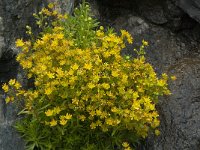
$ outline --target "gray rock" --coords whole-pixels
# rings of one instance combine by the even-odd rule
[[[26,149],[24,148],[24,144],[20,137],[13,128],[12,125],[14,123],[10,122],[5,123],[7,124],[1,124],[0,127],[0,150],[22,150]]]
[[[138,16],[129,15],[128,17],[122,16],[118,18],[114,21],[115,23],[114,22],[114,27],[118,30],[122,29],[126,29],[130,31],[132,31],[130,32],[134,35],[141,34],[147,30],[149,29],[149,25],[144,20]]]
[[[156,24],[160,24],[160,25],[164,24],[168,22],[167,18],[166,18],[162,7],[158,5],[159,6],[154,5],[150,6],[143,5],[144,7],[139,8],[142,10],[140,10],[142,15],[146,18],[152,23]]]
[[[200,1],[198,0],[179,0],[175,3],[180,7],[193,18],[199,22],[200,22]]]
[[[14,122],[17,118],[17,111],[15,107],[11,105],[6,105],[4,99],[5,99],[5,95],[4,94],[2,95],[1,93],[0,102],[0,150],[14,150],[12,149],[19,150],[23,150],[24,148],[24,143],[23,141],[13,127],[13,124]]]
[[[3,51],[3,47],[5,46],[3,34],[4,28],[3,24],[3,20],[1,16],[0,19],[0,58],[1,58]]]
[[[0,58],[1,58],[3,51],[3,47],[5,47],[4,38],[3,36],[0,36]]]
[[[90,5],[92,14],[94,18],[100,20],[100,16],[99,7],[97,1],[91,0],[87,0],[87,1]]]
[[[185,59],[175,65],[168,68],[168,71],[176,75],[177,79],[175,82],[170,82],[170,87],[172,94],[171,96],[163,98],[160,102],[159,109],[160,114],[161,118],[161,124],[160,128],[161,130],[161,134],[159,137],[155,137],[155,139],[149,141],[155,141],[150,144],[151,149],[156,150],[199,150],[200,128],[200,58],[194,58],[192,59]]]
[[[49,4],[50,3],[54,2],[53,3],[55,2],[56,3],[58,4],[56,8],[56,10],[62,13],[67,13],[71,14],[73,10],[75,2],[75,0],[61,0],[63,1],[59,0],[47,0]]]

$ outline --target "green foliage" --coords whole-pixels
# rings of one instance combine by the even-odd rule
[[[24,41],[19,38],[16,42],[16,46],[21,48],[22,52],[17,56],[17,60],[27,73],[28,78],[34,78],[34,88],[26,90],[21,87],[20,83],[14,79],[10,80],[8,84],[3,85],[4,91],[9,95],[6,99],[6,103],[24,100],[24,105],[20,114],[24,114],[24,118],[16,124],[16,128],[22,135],[26,142],[27,149],[32,150],[38,149],[67,150],[108,150],[119,149],[130,150],[141,138],[145,138],[150,132],[154,132],[158,135],[159,116],[155,107],[159,96],[171,94],[167,87],[168,76],[164,73],[159,80],[151,65],[145,61],[144,50],[148,43],[144,40],[139,50],[135,50],[139,56],[133,59],[129,57],[123,58],[120,54],[121,50],[125,47],[125,43],[132,44],[132,37],[127,31],[122,30],[119,36],[112,30],[105,31],[103,27],[98,28],[98,23],[90,15],[90,10],[89,5],[83,3],[79,8],[75,9],[74,16],[61,15],[53,10],[54,5],[50,4],[47,9],[44,7],[37,17],[39,26],[44,29],[40,36],[35,39]],[[49,17],[53,18],[53,22],[49,24],[44,23]],[[27,34],[31,35],[31,29],[29,29]]]
[[[61,23],[64,28],[64,33],[66,38],[74,41],[74,45],[79,47],[80,48],[88,48],[92,46],[92,43],[96,42],[96,34],[94,29],[97,28],[99,23],[94,19],[92,18],[92,14],[91,14],[89,5],[80,5],[80,8],[75,8],[74,13],[74,17],[70,17],[66,20],[68,21],[61,22]]]

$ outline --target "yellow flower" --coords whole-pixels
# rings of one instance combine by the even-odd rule
[[[122,146],[125,148],[129,147],[129,143],[128,142],[124,142],[123,141]]]
[[[64,126],[65,124],[66,126],[67,120],[63,119],[61,121],[60,119],[60,124]]]
[[[118,110],[116,107],[114,107],[110,110],[115,113],[119,111]]]
[[[16,45],[16,47],[23,47],[24,45],[24,43],[22,39],[17,39],[15,43]]]
[[[91,70],[92,66],[92,64],[90,63],[86,63],[84,66],[85,69],[90,70]]]
[[[51,127],[52,125],[52,127],[57,125],[57,121],[53,119],[50,123],[49,121],[50,125]]]
[[[75,99],[72,99],[72,104],[78,105],[79,101],[77,98],[73,98]]]
[[[140,103],[139,101],[135,100],[132,106],[135,110],[139,110],[141,108]]]
[[[171,76],[171,78],[173,81],[177,79],[176,76]]]
[[[53,111],[55,114],[59,114],[61,111],[60,107],[55,107],[53,110]]]
[[[72,117],[72,115],[67,113],[65,116],[65,119],[70,120]]]
[[[54,112],[55,111],[49,109],[45,112],[46,116],[53,116]]]
[[[93,117],[96,113],[95,112],[93,109],[89,114]]]
[[[54,32],[56,32],[64,30],[64,28],[59,26],[55,26],[53,29]]]
[[[97,30],[96,33],[97,36],[100,37],[104,36],[104,32],[100,31],[102,30]]]
[[[56,34],[56,38],[59,39],[63,39],[64,38],[64,34],[63,34],[59,33],[61,34]]]
[[[102,87],[107,90],[110,88],[110,85],[106,83],[104,83],[103,82]]]
[[[98,75],[95,75],[93,78],[93,82],[96,82],[96,84],[99,80],[100,79]]]
[[[43,13],[48,16],[51,16],[51,13],[48,9],[44,8],[40,11]]]
[[[76,76],[72,76],[69,81],[69,82],[71,85],[74,84],[77,79],[77,77]]]
[[[96,110],[96,113],[99,117],[102,113],[102,111],[100,110]]]
[[[131,35],[125,30],[121,30],[121,32],[122,38],[126,37],[129,44],[132,44],[133,43],[133,39]]]
[[[69,75],[73,75],[74,74],[74,70],[70,69],[68,73]]]
[[[50,38],[50,34],[44,34],[42,38],[41,38],[44,42],[48,42],[48,41]]]
[[[123,150],[133,150],[129,147],[128,147]]]
[[[107,118],[107,114],[108,115],[106,112],[102,112],[101,117],[100,115],[101,120],[103,118]]]
[[[48,72],[47,75],[50,79],[53,79],[54,77],[54,73]]]
[[[24,95],[25,91],[23,90],[18,90],[18,94],[20,95]]]
[[[157,128],[155,131],[155,135],[159,136],[160,134],[160,132]]]
[[[15,79],[11,79],[9,82],[9,86],[10,84],[11,86],[15,84],[16,80]]]
[[[89,83],[88,86],[91,90],[92,89],[96,86],[92,83]]]
[[[53,91],[52,88],[48,87],[49,88],[45,89],[45,93],[46,95],[50,95],[52,92]]]
[[[62,66],[66,63],[66,60],[62,60],[58,63]]]
[[[29,80],[31,78],[33,74],[29,73],[28,72],[27,76]]]
[[[155,128],[159,126],[160,125],[160,121],[157,119],[156,118],[152,124],[152,128]]]
[[[96,123],[97,126],[101,126],[102,124],[103,123],[99,120],[97,120]]]
[[[108,117],[105,121],[107,125],[113,125],[113,119],[109,118]]]
[[[57,77],[59,77],[60,78],[64,76],[64,72],[63,72],[62,68],[58,68],[56,69]]]
[[[55,16],[59,13],[55,10],[53,12],[54,17]]]
[[[142,43],[144,46],[148,46],[149,45],[147,41],[143,40],[142,39]]]
[[[41,71],[44,71],[48,68],[46,66],[41,64],[40,67]],[[39,65],[39,64],[38,63],[38,65]]]
[[[112,76],[114,77],[118,77],[119,75],[118,71],[112,71]]]
[[[58,46],[58,42],[59,41],[56,40],[52,41],[51,46],[51,47],[55,47]]]
[[[7,84],[5,82],[2,87],[2,89],[5,91],[3,92],[8,92],[9,88]]]
[[[52,9],[54,6],[54,4],[53,3],[49,3],[48,6],[48,8]]]
[[[158,84],[157,82],[158,86],[159,86],[163,87],[166,83],[166,81],[162,79],[158,80]]]
[[[69,16],[65,15],[58,14],[57,17],[59,19],[67,19],[67,17]]]
[[[128,80],[128,76],[124,74],[123,76],[122,74],[122,83],[124,83],[124,84],[128,82],[127,78]]]
[[[21,86],[22,85],[18,82],[16,82],[14,86],[15,86],[16,89],[19,89]]]
[[[96,124],[95,123],[91,123],[90,126],[91,129],[95,129],[96,128]]]
[[[76,70],[80,67],[76,64],[75,64],[71,67],[73,70]]]
[[[6,97],[5,101],[6,103],[6,104],[13,101],[14,99],[14,97],[8,97],[10,96]]]
[[[107,51],[103,53],[103,55],[106,59],[107,58],[111,56],[111,53]]]
[[[33,96],[35,98],[37,98],[39,94],[38,91],[34,91]]]
[[[84,115],[80,115],[79,118],[81,121],[85,121],[86,117]]]

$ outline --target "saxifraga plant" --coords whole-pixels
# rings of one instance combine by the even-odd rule
[[[17,55],[17,60],[26,73],[28,78],[34,79],[34,88],[24,89],[16,79],[12,79],[2,87],[7,94],[6,103],[16,103],[22,101],[24,104],[19,114],[24,116],[21,120],[16,123],[15,127],[20,132],[26,143],[27,150],[51,150],[107,150],[120,149],[129,150],[134,148],[134,144],[142,138],[147,137],[148,133],[155,132],[158,136],[159,132],[158,127],[160,122],[158,113],[155,107],[158,101],[159,96],[170,94],[167,83],[169,77],[165,74],[162,74],[161,78],[158,78],[152,66],[146,60],[144,54],[144,49],[148,46],[148,42],[143,40],[139,50],[135,50],[138,54],[137,58],[125,57],[120,55],[121,50],[125,47],[125,43],[132,44],[133,39],[127,31],[121,30],[120,36],[111,30],[107,31],[102,27],[98,27],[98,22],[91,15],[90,8],[88,4],[84,2],[80,7],[75,9],[73,16],[69,16],[60,14],[54,10],[55,4],[49,4],[47,8],[43,8],[39,14],[34,14],[37,20],[37,23],[43,31],[36,37],[34,37],[29,26],[27,33],[32,39],[25,41],[19,38],[16,42],[16,46],[21,48],[21,52]],[[49,22],[50,17],[53,21]]]

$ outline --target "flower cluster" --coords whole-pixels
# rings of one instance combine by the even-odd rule
[[[10,80],[9,84],[4,84],[3,88],[5,92],[9,92],[9,89],[14,89],[14,96],[19,99],[23,99],[25,104],[24,110],[41,125],[45,128],[51,130],[62,130],[62,134],[66,134],[65,131],[68,132],[67,128],[80,125],[84,128],[89,128],[89,132],[111,133],[113,135],[126,131],[141,137],[145,138],[150,130],[154,130],[158,133],[157,127],[159,126],[159,116],[155,107],[159,96],[171,94],[167,87],[168,76],[165,74],[159,79],[151,65],[145,61],[145,57],[140,53],[137,58],[125,58],[120,55],[121,50],[124,48],[126,43],[133,44],[133,37],[126,30],[121,30],[121,35],[111,32],[106,32],[102,26],[97,30],[92,29],[91,32],[95,33],[95,41],[91,42],[89,47],[85,47],[81,44],[77,44],[77,40],[74,40],[65,35],[65,25],[57,23],[52,29],[51,32],[43,33],[41,37],[37,39],[33,42],[20,39],[16,40],[16,46],[22,49],[21,53],[17,57],[17,61],[21,64],[22,68],[26,70],[28,78],[34,78],[34,88],[26,90],[22,88],[18,82],[14,80]],[[130,149],[129,144],[125,141],[122,145],[126,150]],[[48,11],[48,8],[41,11],[48,16],[53,14]],[[143,40],[141,48],[143,50],[149,44]],[[13,96],[8,96],[6,102],[15,101]],[[127,142],[133,142],[127,137]],[[49,4],[49,8],[54,7]]]

